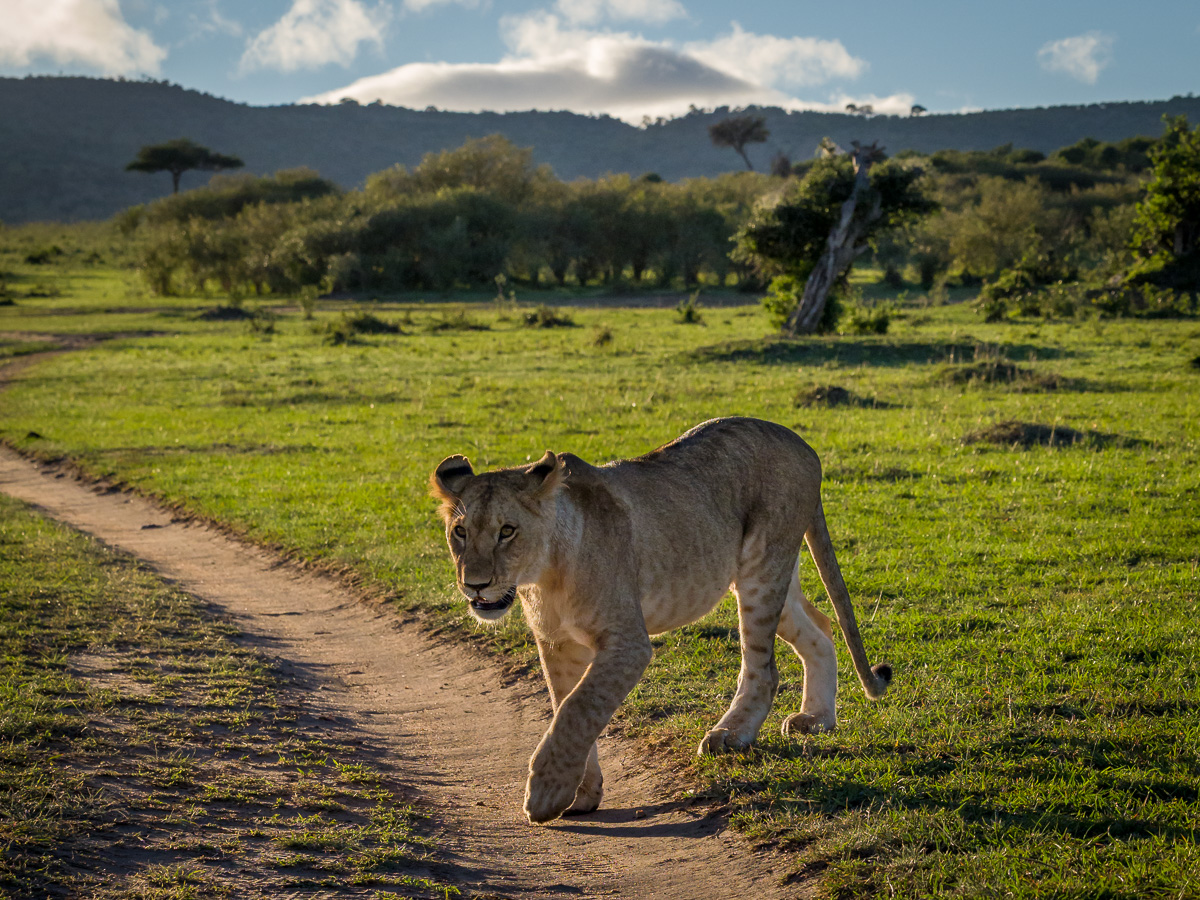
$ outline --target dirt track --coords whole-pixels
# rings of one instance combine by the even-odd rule
[[[505,684],[498,667],[453,645],[436,644],[413,628],[401,628],[389,612],[372,606],[332,580],[305,573],[254,547],[239,543],[204,526],[173,522],[170,513],[128,493],[99,490],[60,471],[44,469],[0,447],[0,490],[37,507],[48,515],[142,559],[165,578],[230,615],[257,646],[281,660],[311,694],[314,703],[391,753],[441,830],[438,842],[467,888],[506,896],[667,898],[792,897],[808,895],[811,884],[779,885],[784,861],[769,854],[751,852],[717,812],[665,801],[654,775],[631,763],[615,740],[600,740],[607,796],[600,812],[538,828],[526,826],[520,810],[527,760],[547,722],[550,706],[545,692],[526,681]]]

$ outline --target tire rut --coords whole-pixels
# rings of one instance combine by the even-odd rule
[[[232,539],[204,525],[174,521],[169,512],[133,494],[101,490],[62,471],[31,462],[8,448],[0,448],[0,489],[60,521],[141,559],[160,575],[231,617],[254,645],[275,658],[310,692],[319,713],[387,749],[437,825],[438,857],[450,866],[447,877],[474,891],[510,897],[723,898],[734,896],[778,898],[810,896],[812,882],[782,884],[788,861],[776,854],[752,851],[745,840],[728,829],[724,814],[669,800],[660,778],[634,763],[615,738],[600,740],[607,794],[599,812],[537,828],[526,825],[520,808],[528,759],[549,719],[549,697],[526,680],[505,679],[498,665],[451,643],[438,643],[332,579],[304,572],[266,551]]]

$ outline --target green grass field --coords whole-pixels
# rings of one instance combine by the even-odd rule
[[[569,309],[573,327],[529,328],[521,310],[411,296],[369,307],[402,333],[362,335],[331,345],[327,328],[354,304],[323,302],[312,322],[283,307],[269,326],[198,319],[213,299],[145,300],[121,273],[97,268],[35,272],[15,266],[16,305],[0,308],[1,355],[28,351],[30,337],[105,333],[115,338],[34,363],[0,393],[0,438],[28,453],[65,458],[309,561],[351,569],[450,640],[473,642],[531,668],[536,662],[526,630],[515,618],[493,632],[467,617],[425,486],[431,468],[448,453],[466,453],[477,468],[522,463],[551,448],[599,462],[648,450],[708,417],[736,414],[765,417],[795,428],[823,457],[825,510],[872,661],[891,661],[897,676],[887,698],[868,703],[844,664],[838,733],[790,741],[777,734],[781,717],[799,708],[800,666],[780,650],[782,685],[773,714],[752,752],[698,761],[693,748],[729,702],[737,672],[736,614],[729,602],[700,624],[655,640],[656,660],[613,724],[666,764],[689,773],[701,793],[727,800],[738,828],[793,853],[797,874],[818,874],[821,893],[835,897],[1200,897],[1200,571],[1200,369],[1200,323],[1195,320],[1024,320],[985,325],[968,305],[905,307],[887,335],[776,340],[757,307],[702,308],[703,324],[680,325],[673,310]],[[57,280],[57,297],[22,296],[34,278]],[[801,579],[814,599],[824,595],[808,562]]]
[[[234,896],[268,897],[337,890],[340,897],[453,897],[460,891],[426,876],[434,847],[380,752],[321,722],[271,662],[240,644],[235,630],[189,597],[165,586],[136,563],[0,498],[0,897],[78,896],[164,900]]]

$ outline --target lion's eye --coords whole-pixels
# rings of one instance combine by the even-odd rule
[[[500,530],[499,535],[501,540],[505,540],[513,536],[517,530],[513,525],[504,525]]]
[[[466,530],[460,525],[453,527],[452,532],[454,536],[460,539],[466,539]]]

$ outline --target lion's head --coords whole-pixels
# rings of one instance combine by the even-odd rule
[[[440,462],[430,479],[431,494],[442,501],[440,512],[445,524],[447,541],[455,563],[458,588],[468,599],[472,613],[483,622],[502,618],[516,599],[518,585],[535,582],[547,563],[554,521],[555,495],[564,478],[561,462],[550,450],[536,464],[475,475],[468,458],[456,454]]]

